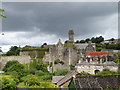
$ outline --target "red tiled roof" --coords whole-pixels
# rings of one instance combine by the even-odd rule
[[[97,56],[104,55],[108,55],[108,51],[94,51],[90,52],[91,51],[87,52],[87,55],[92,56]]]

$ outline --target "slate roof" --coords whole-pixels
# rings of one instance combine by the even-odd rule
[[[88,45],[90,43],[78,43],[80,44],[76,44],[74,45],[78,48],[76,49],[85,49]],[[91,43],[93,47],[95,47],[95,43]]]
[[[85,44],[76,44],[74,45],[78,48],[76,49],[85,49],[88,45],[88,43],[83,43]]]
[[[117,65],[115,62],[111,61],[106,61],[108,62],[104,62],[103,64],[110,65]]]
[[[79,90],[83,88],[84,89],[101,89],[102,90],[106,88],[118,88],[119,87],[120,89],[120,78],[119,77],[120,75],[111,75],[99,76],[95,75],[97,76],[81,76],[74,78],[74,83],[77,90]]]
[[[56,85],[60,86],[64,85],[66,82],[70,81],[73,77],[74,76],[78,75],[79,73],[76,71],[72,71],[74,72],[71,72],[66,75],[56,83],[58,84]]]
[[[120,50],[113,50],[113,53],[120,53]]]
[[[59,80],[60,80],[65,76],[53,76],[52,79],[52,83],[56,84]]]

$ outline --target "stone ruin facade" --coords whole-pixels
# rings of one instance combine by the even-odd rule
[[[1,56],[0,59],[0,68],[3,68],[8,61],[15,61],[16,60],[22,64],[26,63],[30,63],[31,59],[31,57],[27,55],[23,55],[25,56]]]
[[[111,60],[109,60],[114,58],[110,57],[112,58],[108,58],[109,54],[108,52],[106,55],[101,55],[91,56],[86,54],[89,52],[96,52],[96,47],[94,42],[93,44],[90,40],[88,43],[74,43],[74,31],[72,30],[70,30],[68,34],[69,34],[69,39],[67,43],[72,44],[77,47],[76,48],[76,49],[68,47],[65,47],[64,44],[63,45],[60,39],[59,39],[58,43],[53,47],[49,48],[49,52],[46,52],[44,58],[43,56],[43,60],[44,62],[49,64],[52,63],[54,64],[53,66],[54,70],[61,69],[70,69],[69,65],[75,65],[78,72],[84,72],[84,71],[89,73],[94,74],[98,71],[102,71],[102,70],[107,68],[108,69],[112,70],[113,71],[117,71],[118,69],[118,65]],[[55,59],[56,60],[58,59],[63,62],[64,62],[64,65],[59,64],[55,65],[54,63]],[[52,67],[48,67],[49,69],[49,71],[51,71]]]
[[[49,52],[46,53],[43,59],[44,62],[49,63],[54,61],[58,59],[61,61],[63,61],[65,65],[69,65],[74,64],[74,65],[78,62],[78,58],[80,55],[81,54],[77,54],[77,50],[76,50],[72,48],[64,47],[64,46],[61,42],[61,40],[59,40],[59,42],[55,45],[57,46],[49,48]]]

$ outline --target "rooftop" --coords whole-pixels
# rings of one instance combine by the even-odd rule
[[[90,56],[99,56],[104,55],[108,55],[108,51],[94,51],[90,52],[91,51],[87,52],[87,55]]]
[[[99,76],[95,75],[97,76],[81,76],[74,78],[74,83],[77,89],[79,90],[81,88],[87,88],[85,89],[90,88],[98,89],[113,88],[120,88],[120,81],[119,83],[120,80],[119,75],[105,75]]]

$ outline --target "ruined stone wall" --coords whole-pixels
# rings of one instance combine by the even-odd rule
[[[63,61],[65,65],[69,65],[73,64],[76,65],[79,60],[80,56],[81,55],[77,54],[77,50],[76,50],[72,48],[61,47],[61,49],[59,49],[56,47],[52,48],[51,48],[48,53],[46,52],[44,57],[43,60],[43,61],[47,62],[51,62],[57,59],[59,59]]]
[[[70,65],[73,64],[71,65],[75,64],[73,65],[77,64],[78,60],[77,53],[77,51],[72,48],[66,48],[63,53],[63,60],[64,60],[66,65]]]
[[[76,65],[78,63],[79,59],[78,57],[77,50],[76,50],[72,48],[71,53],[71,64]]]
[[[30,63],[31,58],[29,57],[31,56],[27,56],[23,55],[25,56],[4,56],[0,57],[0,64],[1,62],[3,67],[8,61],[11,61],[16,60],[22,64],[25,63]]]
[[[20,51],[20,56],[29,55],[29,51]]]
[[[66,65],[70,64],[69,63],[69,48],[65,48],[63,54],[63,59]]]

